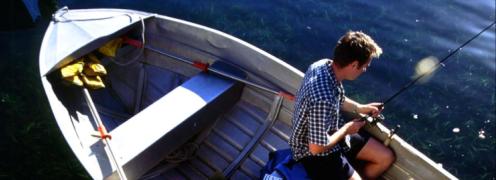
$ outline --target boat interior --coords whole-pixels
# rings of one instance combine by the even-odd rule
[[[106,88],[89,91],[103,123],[112,136],[111,142],[114,150],[123,163],[123,168],[127,176],[145,179],[206,179],[210,177],[225,177],[235,179],[258,179],[262,168],[268,159],[269,152],[288,147],[288,140],[290,132],[290,120],[293,104],[281,97],[218,74],[204,71],[184,62],[178,61],[177,57],[189,59],[197,59],[209,64],[211,68],[218,70],[240,79],[245,79],[271,87],[276,87],[255,74],[236,66],[220,54],[216,54],[192,43],[192,39],[181,39],[176,36],[170,36],[167,28],[161,29],[161,24],[150,18],[146,23],[146,44],[161,51],[142,49],[126,44],[119,49],[115,58],[98,55],[108,74],[103,78]],[[61,80],[58,70],[47,76],[54,91],[59,99],[69,111],[73,125],[82,146],[90,147],[94,151],[98,149],[102,154],[97,158],[103,174],[108,176],[112,166],[105,155],[99,139],[89,136],[96,130],[97,126],[92,119],[89,108],[79,87],[68,85]],[[140,38],[141,28],[138,24],[125,33],[126,36]]]
[[[93,104],[101,120],[112,137],[109,143],[119,165],[129,179],[259,179],[261,170],[268,160],[269,152],[289,148],[288,141],[291,131],[291,120],[294,102],[273,92],[296,92],[302,76],[299,72],[271,55],[247,43],[221,32],[191,23],[163,16],[153,16],[141,20],[123,29],[89,43],[75,52],[55,68],[57,68],[89,53],[95,53],[106,69],[107,74],[103,79],[106,88],[88,91],[94,103],[89,103],[81,87],[70,85],[63,81],[59,70],[55,70],[46,75],[50,87],[58,101],[52,110],[58,112],[57,121],[76,156],[94,179],[117,179],[116,167],[105,150],[106,146],[101,139],[94,136],[98,127],[91,110]],[[455,177],[379,123],[364,127],[376,138],[389,144],[398,157],[394,165],[383,175],[382,179],[457,179]],[[97,53],[98,49],[108,42],[119,37],[124,37],[135,40],[123,44],[117,51],[115,57],[109,57]],[[205,71],[206,64],[215,71]],[[66,111],[68,116],[59,115]]]

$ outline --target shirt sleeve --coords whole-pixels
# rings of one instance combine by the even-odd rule
[[[328,101],[317,101],[312,107],[308,117],[309,127],[308,137],[309,143],[315,144],[323,146],[329,144],[327,136],[329,130],[337,128],[336,119],[338,118],[336,113],[337,107],[332,103]]]

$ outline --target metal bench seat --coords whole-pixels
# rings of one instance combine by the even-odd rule
[[[172,152],[190,139],[208,125],[212,123],[224,112],[231,108],[239,99],[241,95],[243,85],[233,80],[213,74],[201,72],[167,94],[110,132],[112,136],[111,144],[114,151],[128,178],[134,178],[138,177],[157,164],[168,154]],[[238,76],[243,74],[224,64],[213,63],[212,67],[219,67],[216,69],[223,69],[228,72],[238,72]]]

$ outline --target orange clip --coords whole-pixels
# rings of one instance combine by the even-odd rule
[[[289,100],[294,101],[295,100],[295,96],[291,94],[290,94],[282,91],[278,93],[278,95]]]
[[[209,64],[208,63],[204,63],[199,61],[193,61],[193,64],[192,65],[197,68],[203,71],[204,72],[208,71]]]
[[[108,139],[106,138],[110,139],[112,138],[110,134],[107,134],[104,130],[102,126],[100,126],[99,125],[98,130],[100,134],[100,138],[103,139]]]
[[[132,46],[134,46],[138,48],[142,48],[143,47],[143,43],[140,41],[133,39],[131,39],[126,36],[122,37],[124,43],[128,44]]]

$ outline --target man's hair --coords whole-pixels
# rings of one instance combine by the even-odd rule
[[[356,60],[359,62],[359,66],[363,65],[371,58],[378,58],[382,54],[382,50],[375,42],[371,37],[364,33],[360,31],[349,31],[341,37],[336,46],[334,50],[334,55],[333,59],[336,64],[340,67],[344,67]]]

